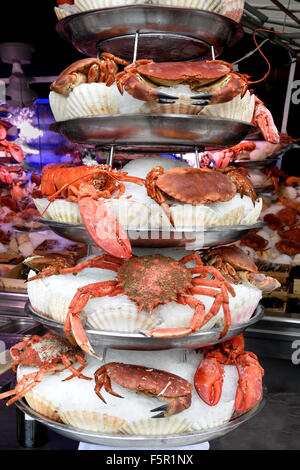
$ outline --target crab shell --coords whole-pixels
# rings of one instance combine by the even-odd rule
[[[154,83],[158,85],[169,86],[173,86],[177,84],[195,84],[196,89],[197,88],[217,80],[223,77],[232,71],[232,65],[226,62],[219,60],[210,60],[212,61],[184,62],[166,62],[137,65],[136,69],[136,73],[146,77]]]
[[[159,189],[171,197],[184,203],[195,205],[200,204],[219,202],[224,202],[232,199],[236,193],[236,187],[226,175],[220,172],[205,168],[200,169],[196,168],[183,167],[181,168],[174,168],[159,176],[156,183]]]
[[[61,73],[55,81],[51,84],[50,89],[55,92],[60,94],[67,95],[77,86],[83,83],[88,83],[88,73],[92,65],[100,65],[101,61],[97,58],[86,58],[77,61],[72,64],[64,70]]]
[[[230,246],[226,246],[209,250],[205,256],[205,258],[213,259],[214,257],[219,256],[221,257],[223,262],[230,263],[236,270],[247,271],[254,273],[258,273],[258,268],[252,259],[247,254],[244,250],[235,245]]]
[[[26,344],[26,341],[18,343],[10,349],[11,356],[15,363],[18,363],[29,366],[40,367],[61,362],[61,358],[63,354],[69,356],[75,356],[78,351],[78,348],[71,345],[66,339],[49,334],[39,338],[37,336],[35,341],[30,341],[30,344]]]

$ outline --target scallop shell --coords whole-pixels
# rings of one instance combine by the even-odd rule
[[[64,423],[63,422],[60,417],[59,410],[55,404],[47,399],[43,396],[34,390],[30,390],[25,396],[26,400],[28,404],[33,410],[47,418],[60,423]]]
[[[191,430],[192,426],[191,422],[177,415],[169,417],[152,419],[153,418],[146,419],[142,419],[126,423],[120,428],[120,432],[124,434],[135,435],[164,435],[177,434],[187,432]]]
[[[245,225],[253,224],[256,223],[259,218],[260,214],[262,210],[262,206],[263,202],[261,198],[256,201],[255,200],[255,205],[251,211],[245,216],[241,219],[240,224]]]
[[[220,11],[222,3],[225,0],[151,0],[151,3],[155,4],[175,6],[178,7],[192,8],[210,11],[217,13]]]
[[[70,94],[68,95],[66,111],[68,118],[72,118],[97,115],[114,114],[119,114],[119,110],[117,98],[117,89],[115,85],[108,87],[103,83],[92,83],[86,84],[84,83],[74,88]]]
[[[68,309],[70,302],[67,300],[60,297],[55,296],[51,296],[49,299],[48,304],[48,309],[47,316],[48,316],[54,320],[61,323],[65,323],[66,317],[67,317]],[[80,317],[82,322],[83,320],[83,316],[81,312]]]
[[[191,104],[180,102],[179,99],[176,103],[172,104],[159,104],[148,102],[143,105],[139,110],[140,113],[153,114],[174,114],[193,115],[197,115],[203,108],[199,106],[194,106]]]
[[[230,419],[234,413],[235,407],[234,400],[223,404],[220,404],[214,407],[211,407],[209,411],[198,417],[197,416],[197,421],[193,422],[192,429],[195,430],[202,430],[216,427],[220,426]]]
[[[79,209],[78,204],[75,202],[68,201],[63,199],[58,199],[52,202],[49,206],[45,212],[44,211],[47,206],[50,202],[45,198],[41,198],[39,199],[34,199],[35,204],[40,213],[44,212],[43,217],[44,218],[60,222],[72,223],[76,224],[83,223],[82,220]]]
[[[108,433],[118,433],[120,429],[126,422],[125,420],[119,418],[105,413],[101,413],[93,411],[83,410],[60,410],[60,416],[63,422],[68,425],[81,429],[88,431]]]
[[[143,0],[75,0],[75,5],[80,12],[85,11],[96,9],[108,8],[113,7],[130,5],[134,4],[145,3],[145,1]]]
[[[71,15],[72,13],[62,8],[56,7],[54,7],[54,11],[56,15],[56,16],[59,21],[64,18]]]
[[[233,209],[227,212],[224,208],[223,213],[222,215],[222,211],[221,206],[218,211],[219,214],[218,225],[237,225],[239,224],[244,211],[244,208],[241,206]]]
[[[206,106],[199,114],[209,117],[218,117],[237,120],[245,122],[251,122],[253,117],[255,101],[255,96],[248,91],[247,91],[242,99],[240,95],[235,97],[230,101],[228,102],[211,105]]]
[[[209,207],[204,205],[178,204],[174,204],[171,208],[171,212],[176,228],[184,227],[197,228],[205,226],[209,226],[218,225],[218,217],[214,211]]]
[[[63,121],[67,119],[68,119],[67,109],[68,101],[68,97],[50,90],[49,97],[49,104],[55,120],[58,121]]]
[[[134,305],[129,305],[121,302],[108,306],[104,306],[102,310],[98,309],[88,315],[87,326],[96,329],[108,331],[115,331],[132,333],[155,328],[159,322],[159,318],[154,314],[150,315],[150,314],[137,311],[137,307]]]

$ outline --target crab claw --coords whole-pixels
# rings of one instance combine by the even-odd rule
[[[11,155],[18,163],[22,163],[24,160],[24,154],[22,148],[18,145],[10,143],[8,148]]]
[[[154,412],[159,411],[161,412],[156,415],[152,416],[152,418],[161,418],[177,414],[190,407],[191,403],[191,395],[189,395],[185,396],[179,397],[169,401],[167,404],[164,404],[149,411]]]
[[[103,200],[95,199],[89,195],[81,196],[78,202],[81,216],[87,230],[90,236],[99,247],[104,251],[118,258],[131,258],[131,245],[126,233],[118,222],[112,209]]]
[[[195,374],[194,379],[194,385],[197,392],[201,399],[207,404],[211,406],[215,405],[219,402],[222,392],[224,369],[222,364],[214,357],[206,357],[200,364]]]

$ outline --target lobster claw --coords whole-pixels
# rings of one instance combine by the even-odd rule
[[[87,230],[90,236],[99,247],[104,251],[118,258],[131,258],[131,245],[126,233],[117,220],[113,211],[103,200],[96,200],[88,195],[80,198],[78,202],[81,216]]]
[[[197,392],[200,398],[207,404],[211,406],[215,406],[219,402],[222,392],[224,369],[222,364],[214,357],[206,357],[200,364],[195,374],[194,379],[194,385]]]
[[[244,412],[255,406],[261,399],[263,394],[262,379],[264,371],[253,353],[245,352],[239,356],[238,360],[237,360],[239,372],[239,377],[238,386],[235,399],[235,409],[240,412]]]

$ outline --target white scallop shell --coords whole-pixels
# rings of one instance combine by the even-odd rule
[[[96,329],[108,331],[128,332],[131,333],[137,332],[144,330],[154,329],[158,324],[160,320],[156,314],[150,314],[146,312],[138,312],[136,305],[133,302],[129,304],[115,298],[111,298],[110,305],[103,305],[102,309],[98,304],[97,309],[96,309],[88,315],[88,319],[87,326]],[[116,302],[111,302],[112,299],[117,299]],[[122,295],[117,297],[123,297]]]
[[[121,428],[125,421],[115,416],[110,415],[105,413],[100,413],[95,411],[81,410],[70,410],[60,411],[60,416],[63,422],[68,425],[81,429],[88,431],[108,433],[114,434],[119,432]]]
[[[74,88],[67,98],[67,105],[66,112],[69,118],[83,117],[87,116],[111,114],[118,114],[119,112],[117,97],[118,92],[115,84],[108,88],[104,83],[92,83],[86,84],[84,83]]]
[[[68,101],[68,97],[50,90],[49,97],[49,104],[55,120],[58,121],[63,121],[67,119],[68,119],[67,109]]]
[[[148,419],[142,419],[134,421],[128,422],[121,427],[119,431],[123,434],[136,435],[164,435],[177,434],[187,432],[191,430],[192,428],[191,422],[183,418],[179,415],[173,415],[173,416],[164,418]]]
[[[108,8],[112,7],[123,6],[134,4],[145,3],[145,0],[75,0],[74,4],[80,12],[82,11],[86,11],[96,9]]]
[[[243,97],[242,99],[240,95],[233,98],[231,101],[223,103],[208,105],[204,107],[200,114],[201,115],[209,117],[218,117],[237,120],[245,122],[251,122],[253,117],[255,102],[255,97],[253,93],[252,96],[248,90]]]
[[[151,3],[155,4],[175,6],[178,7],[192,8],[210,11],[217,13],[219,13],[221,9],[222,1],[224,0],[151,0]]]

